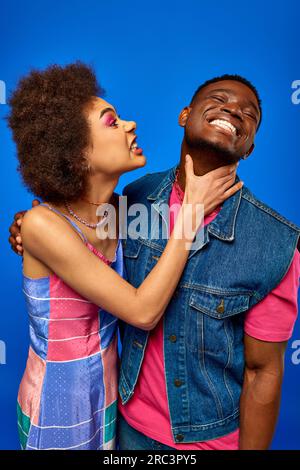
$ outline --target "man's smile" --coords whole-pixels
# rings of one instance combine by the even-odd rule
[[[216,119],[208,123],[213,126],[220,127],[230,133],[230,134],[237,135],[237,131],[236,127],[229,122],[222,119]]]
[[[240,137],[242,133],[242,126],[235,121],[238,121],[231,116],[223,113],[220,115],[216,115],[208,117],[207,115],[206,120],[207,121],[209,125],[219,129],[223,131],[225,131],[226,134],[240,138],[238,137]]]

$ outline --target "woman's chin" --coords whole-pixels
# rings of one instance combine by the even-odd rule
[[[131,166],[130,170],[131,170],[143,167],[146,165],[147,160],[145,156],[144,155],[140,155],[138,156],[134,156],[131,160]]]

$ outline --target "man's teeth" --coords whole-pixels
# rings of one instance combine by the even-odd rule
[[[225,129],[229,129],[232,133],[236,135],[237,134],[237,130],[235,126],[233,126],[230,122],[220,119],[216,119],[210,122],[211,125],[216,125]]]

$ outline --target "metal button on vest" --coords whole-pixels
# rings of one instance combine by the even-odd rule
[[[182,442],[184,438],[184,435],[182,434],[177,434],[176,437],[175,436],[177,442]]]
[[[174,385],[177,387],[179,387],[183,385],[183,382],[181,380],[177,379],[174,380]]]
[[[177,336],[175,335],[170,335],[169,340],[173,343],[175,343],[177,340]]]
[[[224,299],[223,298],[218,306],[217,305],[216,311],[219,313],[224,313],[225,309],[224,303]]]

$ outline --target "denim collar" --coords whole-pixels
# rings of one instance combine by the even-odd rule
[[[234,240],[236,220],[242,195],[242,190],[241,189],[223,203],[221,210],[217,216],[207,227],[208,232],[215,237],[226,242],[230,242]],[[153,205],[155,205],[158,211],[161,204],[168,204],[172,187],[175,180],[177,165],[166,172],[161,182],[152,193],[148,195],[147,199],[154,201]],[[208,233],[205,237],[205,242],[208,242]],[[240,180],[237,175],[235,183]]]

